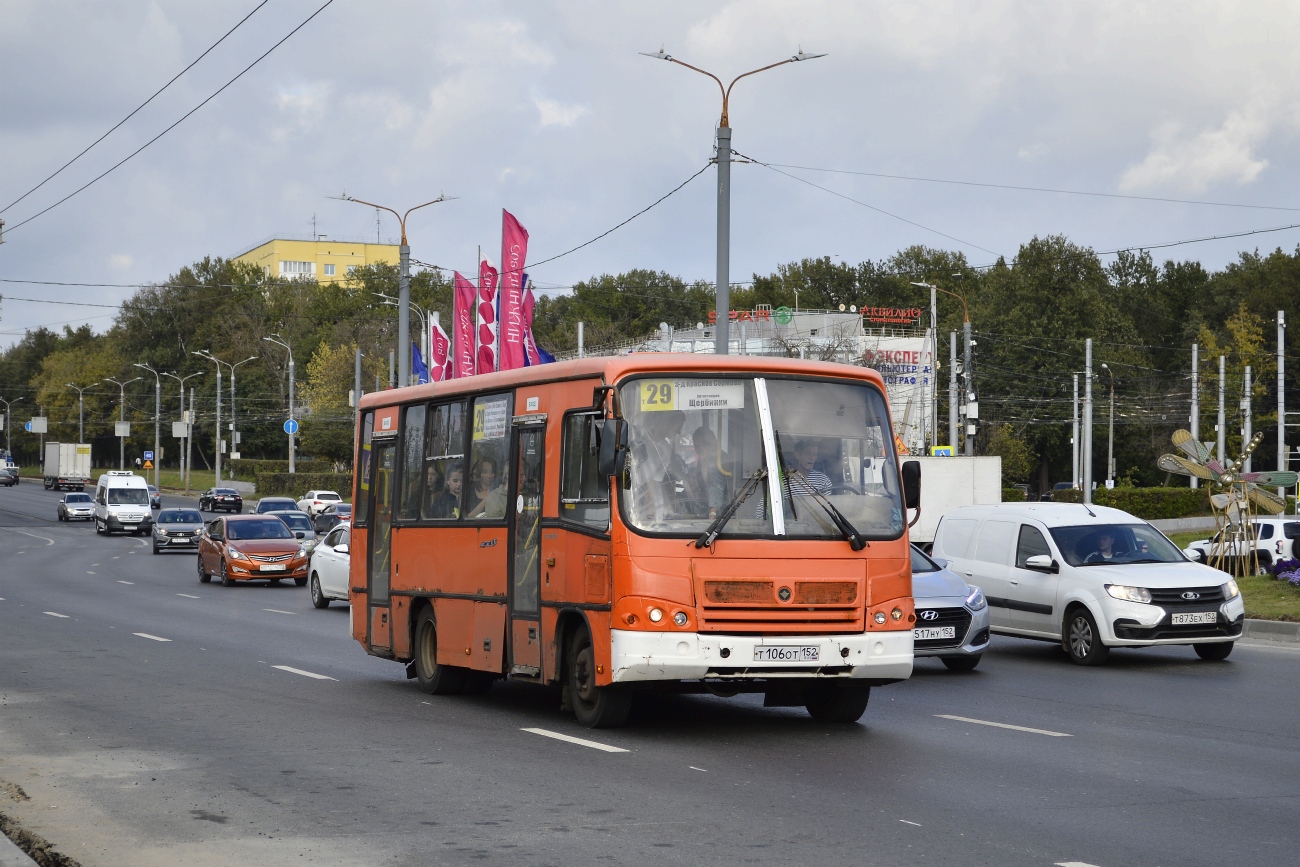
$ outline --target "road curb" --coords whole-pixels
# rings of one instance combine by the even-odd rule
[[[5,834],[0,833],[0,867],[36,867],[37,862],[24,852]]]
[[[1245,619],[1242,637],[1249,638],[1300,644],[1300,623],[1252,619]]]

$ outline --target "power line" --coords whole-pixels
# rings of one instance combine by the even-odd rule
[[[88,188],[133,158],[183,122],[234,83],[299,31],[331,4],[335,0],[327,0],[324,4],[256,59],[218,89],[172,124],[150,139],[126,157],[93,179],[49,206],[8,229],[10,233],[60,205]]]
[[[263,0],[258,5],[187,66],[121,120],[57,170],[9,204],[0,210],[1,215],[39,189],[74,163],[128,121],[197,64],[267,3],[270,0]]]

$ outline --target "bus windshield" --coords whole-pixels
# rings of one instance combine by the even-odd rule
[[[756,473],[766,470],[777,482],[785,536],[797,538],[842,538],[827,506],[833,506],[865,539],[895,539],[903,532],[904,516],[893,439],[883,397],[877,389],[858,383],[789,378],[759,380],[752,377],[675,377],[633,379],[620,387],[622,412],[629,425],[629,457],[621,488],[621,508],[628,525],[647,533],[689,536],[701,534]],[[773,537],[776,533],[769,478],[752,487],[722,531],[725,536]],[[771,436],[779,466],[769,467],[764,446],[765,433]],[[765,393],[765,411],[760,409],[759,388]]]

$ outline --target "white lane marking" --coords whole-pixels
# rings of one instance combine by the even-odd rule
[[[97,574],[93,571],[87,570],[87,572],[86,574],[92,575]]]
[[[170,642],[173,640],[141,632],[133,633],[133,635],[144,638],[160,642]]]
[[[522,728],[523,731],[562,741],[612,753],[622,753],[629,752],[629,750],[590,740],[575,737],[539,728]]]
[[[113,559],[118,559],[120,558],[119,555],[114,555],[110,558]]]
[[[1055,867],[1096,867],[1096,865],[1092,865],[1085,862],[1056,862]]]
[[[315,679],[337,681],[335,678],[283,665],[276,665],[272,668]]]
[[[127,585],[134,585],[134,582],[127,581],[119,579],[117,583],[121,583]]]
[[[939,714],[935,717],[955,721],[1000,728],[1055,737],[1071,737],[1071,734],[1053,731],[982,720],[953,715]]]
[[[50,616],[58,618],[67,619],[71,616],[50,611],[46,611],[42,612]]]
[[[907,824],[918,827],[921,827],[921,824],[907,820],[898,820],[902,823]]]
[[[705,769],[694,766],[688,766],[688,768],[694,770],[707,773],[707,770]]]
[[[181,597],[193,599],[198,599],[202,597],[193,595],[181,593],[177,593],[176,595]]]
[[[287,614],[291,615],[296,614],[296,612],[284,611],[285,610],[273,609],[266,608],[262,610],[273,613]]]
[[[95,563],[90,565],[92,565],[92,567],[97,567],[101,565],[100,563]]]
[[[54,541],[46,537],[15,528],[1,527],[0,528],[41,540],[46,542],[47,546],[51,546],[54,545]],[[25,553],[25,551],[20,551],[17,553]]]

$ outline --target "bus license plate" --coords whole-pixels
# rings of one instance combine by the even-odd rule
[[[260,566],[260,571],[269,572],[281,572],[286,571],[286,565],[282,564],[275,564],[273,565],[269,564]]]
[[[914,640],[920,641],[924,640],[945,639],[950,639],[955,638],[955,626],[944,626],[942,627],[923,627],[914,629]]]
[[[757,662],[786,662],[819,661],[819,646],[756,646],[754,650],[753,660]]]
[[[1213,624],[1217,622],[1217,612],[1193,612],[1191,613],[1174,613],[1172,616],[1172,625],[1178,625],[1203,624]]]

